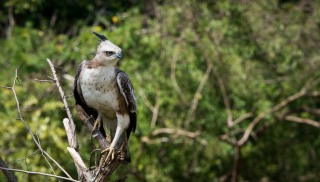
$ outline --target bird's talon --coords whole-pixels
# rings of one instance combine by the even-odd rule
[[[94,124],[92,132],[93,131],[94,131],[98,129],[99,127],[100,129],[101,124],[101,120],[100,115],[99,115]]]
[[[107,152],[108,152],[108,154],[105,160],[105,162],[110,161],[108,160],[113,160],[115,156],[114,153],[115,153],[114,148],[115,147],[110,147],[106,149],[101,152],[103,154]]]

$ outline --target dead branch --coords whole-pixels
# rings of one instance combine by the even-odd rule
[[[223,99],[224,104],[226,109],[227,115],[227,125],[228,127],[232,127],[234,125],[233,120],[232,112],[229,99],[227,93],[224,82],[220,75],[218,71],[214,68],[213,70],[213,74],[214,74],[218,82],[219,88],[221,92]]]
[[[18,79],[18,71],[16,68],[15,72],[15,76],[12,87],[4,87],[11,90],[13,94],[15,99],[18,112],[19,118],[18,118],[23,124],[26,129],[31,136],[35,144],[36,144],[40,151],[43,156],[46,160],[52,169],[50,162],[46,159],[48,157],[56,166],[60,168],[69,179],[73,180],[73,179],[59,163],[54,159],[44,150],[43,150],[41,145],[39,141],[35,136],[34,134],[26,123],[22,115],[21,108],[20,110],[20,105],[15,89],[16,83]]]
[[[308,81],[305,86],[298,92],[290,96],[281,102],[270,109],[261,113],[256,117],[253,120],[249,125],[245,131],[244,135],[242,137],[238,142],[239,147],[240,146],[244,144],[248,139],[252,131],[256,124],[257,124],[264,118],[268,115],[272,113],[281,109],[287,105],[291,102],[294,101],[303,96],[306,95],[307,91],[311,86],[311,85]]]
[[[151,121],[151,128],[154,128],[156,124],[156,122],[158,118],[160,103],[159,95],[158,97],[157,95],[155,106],[154,106],[152,111],[153,113]]]
[[[172,83],[172,85],[175,90],[179,96],[181,101],[183,102],[181,103],[187,104],[187,100],[185,96],[182,91],[182,90],[179,85],[176,78],[176,66],[178,57],[177,53],[180,51],[175,51],[174,50],[173,55],[170,66],[171,68],[170,76]],[[177,41],[177,44],[179,44],[181,40],[181,38],[180,37]]]
[[[156,124],[156,122],[158,118],[158,116],[160,104],[159,94],[157,92],[156,98],[155,105],[153,106],[142,90],[138,90],[138,93],[141,98],[149,109],[150,110],[152,111],[153,115],[152,114],[151,125],[150,123],[151,128],[154,128]],[[139,77],[138,78],[139,80]]]
[[[28,174],[39,175],[51,177],[59,179],[67,180],[68,181],[78,182],[80,181],[69,178],[55,175],[45,173],[37,172],[22,170],[18,169],[14,169],[10,168],[0,167],[1,170],[12,171],[26,173]]]
[[[151,144],[169,142],[171,141],[178,136],[187,137],[195,140],[202,144],[202,145],[207,146],[208,144],[208,142],[204,139],[200,138],[199,136],[201,133],[201,131],[192,132],[181,129],[165,128],[155,129],[151,134],[151,136],[157,136],[163,134],[169,135],[169,137],[158,137],[154,139],[151,138],[147,136],[142,137],[141,141],[145,143],[149,143]]]
[[[320,122],[315,121],[310,119],[297,117],[298,116],[293,116],[287,115],[289,116],[284,116],[284,118],[285,120],[295,122],[309,125],[319,128],[320,126]]]
[[[74,151],[74,152],[78,154],[79,150],[78,146],[77,139],[75,131],[75,124],[68,119],[66,117],[63,121],[64,126],[66,131],[67,136],[69,145]],[[77,165],[76,166],[76,167],[78,175],[78,179],[80,179],[86,174],[84,174],[82,169],[81,166]],[[70,154],[71,154],[75,162],[75,164],[78,164],[76,160],[75,159],[77,158],[73,156],[75,155],[72,155],[68,146],[68,150]]]
[[[64,92],[62,89],[61,85],[60,84],[53,65],[50,60],[51,59],[47,59],[47,61],[51,69],[54,79],[53,79],[55,82],[58,88],[64,104],[66,112],[67,112],[68,117],[70,121],[70,122],[74,123],[72,117],[72,115],[69,108]]]
[[[95,122],[94,118],[92,116],[88,116],[87,114],[80,105],[76,105],[77,113],[79,118],[82,123],[90,132],[93,131],[94,125],[93,123]],[[93,137],[97,140],[100,146],[101,150],[103,150],[109,147],[110,144],[109,143],[106,139],[102,134],[101,132],[97,130],[94,134],[93,132]]]
[[[201,134],[201,132],[199,131],[194,132],[190,132],[185,130],[180,129],[166,128],[159,128],[161,129],[157,129],[152,132],[152,134],[153,136],[161,134],[174,134],[182,136],[186,136],[191,138],[195,138]]]
[[[2,171],[6,177],[8,182],[17,182],[17,179],[12,172],[13,171],[2,169]],[[7,164],[5,162],[1,157],[0,155],[0,167],[4,168],[8,168]]]
[[[240,123],[240,122],[245,120],[253,116],[253,113],[249,112],[250,113],[247,113],[243,115],[236,119],[237,120],[232,121],[232,126],[231,124],[232,127]]]
[[[209,62],[205,73],[202,78],[194,95],[193,99],[191,103],[191,107],[189,109],[185,123],[184,127],[187,128],[188,128],[189,124],[194,120],[194,114],[197,108],[199,101],[201,97],[201,93],[204,87],[205,83],[206,83],[213,68],[213,65]]]

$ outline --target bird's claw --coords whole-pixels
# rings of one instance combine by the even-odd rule
[[[99,129],[101,125],[101,121],[100,118],[97,118],[95,122],[93,127],[92,132],[98,129],[98,127]]]
[[[109,160],[113,160],[115,156],[115,152],[114,147],[111,147],[110,145],[110,147],[102,151],[102,155],[103,154],[107,152],[108,152],[108,154],[105,160],[105,162],[109,161]],[[111,159],[110,158],[111,156]]]

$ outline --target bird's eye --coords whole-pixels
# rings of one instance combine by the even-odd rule
[[[107,56],[111,56],[115,53],[112,51],[107,51],[105,52]]]

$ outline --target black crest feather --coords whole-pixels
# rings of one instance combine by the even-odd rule
[[[95,32],[91,32],[94,34],[98,37],[103,41],[105,41],[109,39],[103,35],[99,34]]]

